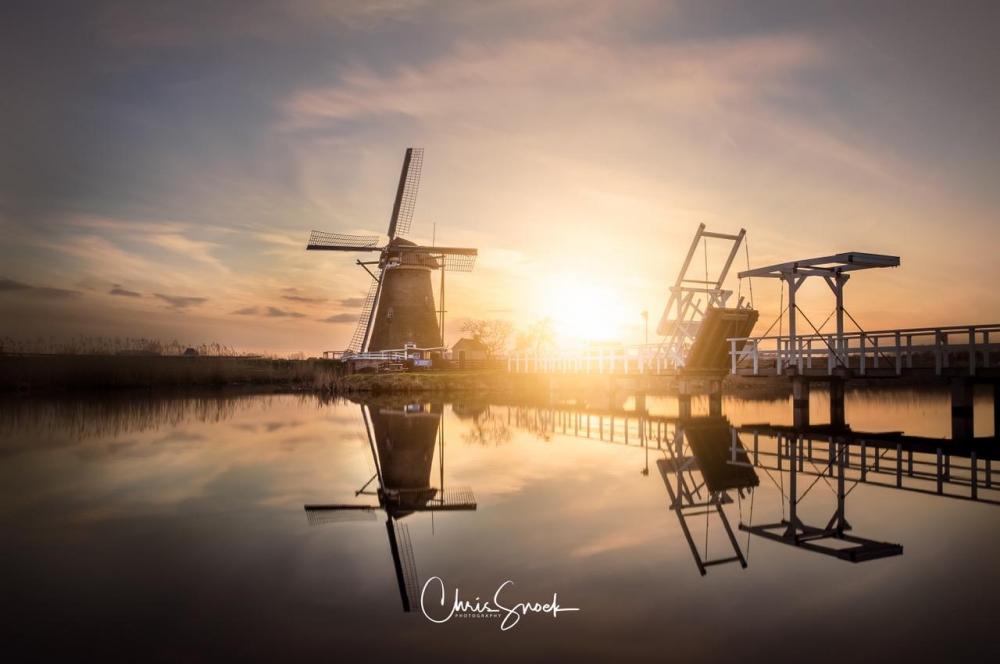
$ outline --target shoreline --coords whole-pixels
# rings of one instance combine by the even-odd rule
[[[494,370],[388,373],[347,373],[345,365],[335,360],[275,360],[255,358],[147,356],[58,355],[0,355],[0,394],[70,394],[110,392],[118,393],[184,390],[208,388],[259,388],[265,392],[307,392],[337,396],[370,394],[465,393],[491,394],[512,393],[612,392],[678,395],[678,378],[672,375],[579,374],[575,375],[520,374]],[[753,398],[781,398],[791,393],[791,381],[783,376],[756,377],[726,376],[721,389],[725,395]],[[938,381],[915,377],[885,379],[852,379],[849,389],[890,389],[931,387],[939,385]],[[693,380],[691,386],[693,394],[708,393],[706,381]]]

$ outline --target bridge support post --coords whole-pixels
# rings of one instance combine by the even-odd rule
[[[792,380],[793,402],[793,426],[798,427],[809,426],[810,422],[809,411],[809,383],[803,376],[795,376]]]
[[[679,397],[679,417],[682,419],[686,419],[691,417],[691,396],[688,394],[681,394]]]
[[[722,379],[711,379],[708,381],[709,393],[709,417],[721,417],[722,413]]]
[[[973,437],[974,412],[973,405],[973,383],[967,379],[956,377],[951,381],[952,439],[959,440]]]
[[[994,382],[992,386],[993,392],[993,416],[994,430],[993,434],[994,438],[1000,439],[1000,383]]]
[[[679,393],[678,397],[679,403],[679,417],[683,419],[690,418],[692,413],[691,408],[691,401],[690,384],[687,379],[682,378],[678,380],[678,387]]]
[[[846,422],[844,401],[845,403],[846,381],[840,378],[835,378],[830,381],[830,425],[837,428],[843,428]]]

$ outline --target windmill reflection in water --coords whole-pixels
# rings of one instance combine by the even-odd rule
[[[362,520],[376,520],[379,509],[386,514],[385,525],[404,612],[411,612],[419,602],[419,582],[414,555],[407,526],[400,520],[417,512],[454,511],[473,511],[478,508],[470,488],[444,489],[444,445],[443,408],[442,404],[360,405],[368,443],[374,462],[375,474],[354,494],[377,497],[378,504],[329,504],[304,506],[310,525]],[[439,460],[439,488],[430,485],[436,446]]]

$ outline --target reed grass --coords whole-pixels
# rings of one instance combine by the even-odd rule
[[[285,360],[262,358],[214,356],[193,356],[66,354],[48,354],[18,355],[0,354],[0,390],[24,392],[36,391],[175,387],[179,386],[276,385],[294,388],[332,391],[344,369],[340,362],[325,360]]]

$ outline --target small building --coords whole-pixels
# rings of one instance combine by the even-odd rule
[[[195,357],[199,356],[199,351],[192,347],[189,347],[183,352],[183,356],[188,357]]]
[[[478,340],[469,338],[462,338],[452,346],[452,359],[460,362],[468,360],[486,360],[489,356],[489,350],[485,344]]]

